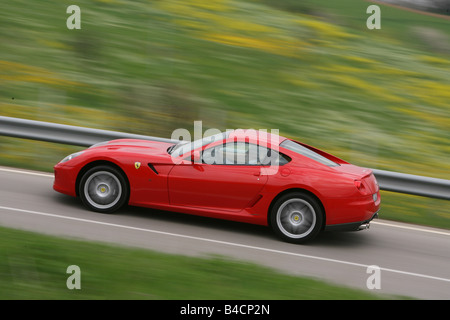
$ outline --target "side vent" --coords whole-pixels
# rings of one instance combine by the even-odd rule
[[[250,208],[254,206],[262,197],[261,193],[260,195],[259,193],[247,206],[247,208]]]
[[[148,165],[153,172],[155,172],[155,174],[158,174],[158,172],[155,168],[151,163],[148,163]]]

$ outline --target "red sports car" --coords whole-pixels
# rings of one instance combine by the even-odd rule
[[[72,196],[79,196],[84,204],[92,210],[105,213],[113,212],[126,204],[270,226],[279,237],[288,242],[301,243],[312,239],[323,230],[359,230],[367,228],[371,220],[377,215],[380,205],[379,187],[371,170],[356,166],[318,149],[284,137],[267,133],[253,135],[239,129],[221,133],[191,142],[167,142],[127,139],[114,140],[98,144],[66,157],[54,167],[54,190]]]

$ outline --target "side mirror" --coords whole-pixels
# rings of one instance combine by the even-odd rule
[[[201,163],[200,151],[196,150],[192,152],[191,157],[191,162],[194,163]]]

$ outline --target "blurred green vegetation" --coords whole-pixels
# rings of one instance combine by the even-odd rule
[[[0,44],[0,115],[165,137],[169,137],[174,129],[181,127],[192,130],[194,120],[203,120],[203,129],[253,128],[279,129],[281,135],[292,137],[323,149],[357,165],[414,174],[450,179],[450,21],[381,5],[381,30],[367,30],[366,25],[368,1],[356,0],[329,1],[325,0],[209,0],[140,0],[132,1],[118,0],[76,1],[81,10],[81,30],[68,30],[66,9],[73,1],[34,1],[16,0],[2,8]],[[65,155],[80,148],[47,143],[0,137],[0,164],[50,171],[53,165]],[[408,196],[387,194],[384,198],[382,214],[392,219],[402,220],[406,217],[419,214],[422,222],[448,226],[450,207],[447,202],[420,198],[408,202]],[[399,200],[405,205],[390,202]]]
[[[450,229],[450,204],[448,200],[443,200],[410,195],[385,191],[381,191],[382,206],[381,207],[379,216],[381,219],[394,220],[402,222],[435,227],[446,229]]]
[[[0,300],[27,300],[31,299],[50,300],[97,300],[231,300],[335,300],[360,300],[395,299],[399,298],[330,284],[322,281],[280,274],[274,270],[248,263],[239,262],[218,257],[197,258],[163,254],[141,249],[134,249],[58,238],[0,227]],[[80,289],[69,290],[65,284],[71,273],[66,273],[67,268],[72,265],[77,265],[80,269]]]

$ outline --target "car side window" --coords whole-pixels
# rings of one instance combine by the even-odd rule
[[[208,148],[203,151],[202,158],[203,163],[207,164],[224,165],[256,165],[260,166],[271,165],[283,165],[289,162],[290,158],[269,148],[246,142],[229,142],[214,147]]]

